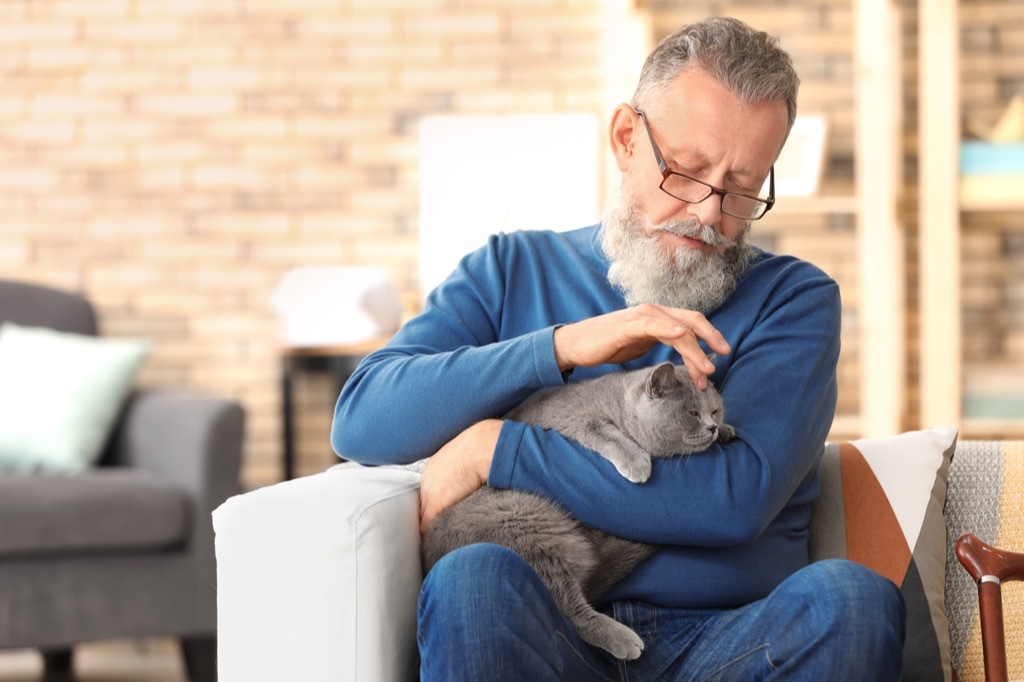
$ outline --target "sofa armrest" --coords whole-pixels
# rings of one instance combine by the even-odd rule
[[[218,661],[220,682],[272,681],[290,679],[312,682],[364,681],[397,682],[417,679],[416,611],[422,576],[418,525],[419,476],[416,472],[387,468],[334,468],[323,473],[280,483],[228,499],[213,515],[216,543],[218,599]]]
[[[134,393],[127,407],[114,440],[110,463],[139,468],[154,472],[177,483],[195,499],[197,517],[204,518],[226,499],[240,491],[240,474],[244,421],[244,411],[237,402],[188,392],[144,390]]]

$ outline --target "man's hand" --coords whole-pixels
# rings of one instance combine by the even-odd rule
[[[425,534],[430,524],[437,515],[486,484],[495,448],[503,421],[496,419],[488,419],[472,425],[442,447],[438,452],[428,459],[421,476],[420,499],[420,533]]]
[[[714,367],[698,344],[698,340],[704,340],[713,352],[724,355],[730,352],[730,346],[718,330],[699,312],[651,304],[646,304],[617,311],[560,327],[554,333],[555,358],[561,371],[565,371],[577,366],[592,366],[608,363],[620,363],[640,357],[658,343],[671,346],[680,354],[694,382],[702,389],[707,386],[707,375],[713,373]]]

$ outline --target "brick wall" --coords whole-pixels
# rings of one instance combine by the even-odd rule
[[[0,14],[0,274],[84,291],[98,306],[105,335],[150,337],[157,343],[140,380],[150,386],[183,386],[240,399],[249,413],[245,452],[247,485],[259,485],[277,478],[280,454],[278,327],[267,300],[284,270],[297,265],[379,263],[387,266],[411,311],[417,300],[417,120],[434,112],[601,111],[601,28],[605,3],[597,1],[285,0],[4,0]],[[333,461],[326,440],[330,387],[314,377],[298,385],[300,452],[305,471],[318,470]]]

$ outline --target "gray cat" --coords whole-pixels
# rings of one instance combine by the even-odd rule
[[[423,543],[424,566],[427,571],[444,555],[462,546],[478,543],[495,543],[515,551],[534,568],[549,589],[556,603],[586,642],[606,650],[618,659],[632,660],[640,656],[644,642],[634,631],[597,611],[589,604],[652,554],[656,546],[619,538],[579,523],[554,502],[527,492],[481,488],[437,517],[430,526]],[[724,423],[722,399],[713,386],[699,391],[683,367],[666,362],[652,368],[608,374],[598,378],[538,393],[507,414],[505,418],[557,431],[610,460],[624,477],[635,483],[644,483],[651,475],[651,458],[701,452],[715,442],[728,442],[736,436],[732,427]]]

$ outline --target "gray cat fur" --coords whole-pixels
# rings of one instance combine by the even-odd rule
[[[641,654],[644,641],[632,630],[595,610],[590,604],[654,552],[654,545],[618,538],[578,522],[554,502],[530,493],[483,487],[436,517],[423,541],[424,567],[428,572],[441,557],[457,548],[478,543],[494,543],[511,549],[531,565],[549,589],[557,605],[577,629],[583,639],[620,659],[633,660]],[[725,423],[721,398],[712,386],[702,392],[694,385],[685,368],[666,362],[656,367],[616,373],[538,393],[507,414],[505,418],[556,431],[607,458],[626,479],[643,484],[651,474],[651,457],[666,457],[703,451],[715,441],[726,442],[736,437],[733,428]]]

